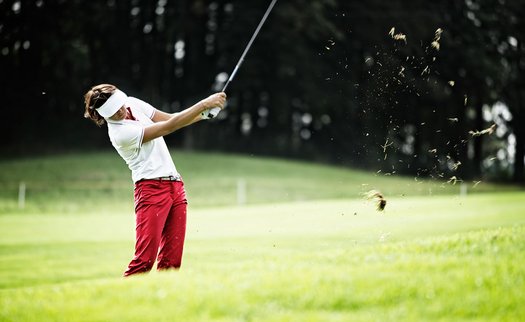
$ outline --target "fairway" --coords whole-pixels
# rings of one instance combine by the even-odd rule
[[[0,1],[0,61],[3,119],[0,161],[0,322],[525,322],[525,1],[350,1],[338,0],[180,1],[176,0],[90,1]]]
[[[525,245],[525,191],[511,186],[463,183],[467,193],[460,194],[460,186],[432,180],[397,176],[386,176],[349,169],[267,158],[172,151],[185,180],[190,200],[186,245],[182,271],[156,272],[128,279],[120,277],[132,255],[134,240],[134,221],[129,174],[122,162],[111,153],[76,154],[2,162],[0,203],[0,321],[412,321],[453,321],[467,320],[514,321],[525,313],[519,301],[525,294]],[[371,188],[384,192],[388,202],[385,212],[376,212],[374,204],[363,199],[362,193]],[[28,187],[25,208],[17,207],[16,194],[20,181]],[[243,180],[246,192],[243,204],[237,198],[239,180]]]
[[[79,213],[74,215],[6,214],[0,216],[0,320],[5,321],[399,321],[516,321],[525,314],[521,301],[525,295],[525,192],[492,193],[466,196],[398,197],[390,199],[385,213],[376,212],[373,205],[360,199],[302,201],[213,208],[190,208],[185,256],[182,270],[178,272],[152,272],[147,275],[126,279],[120,277],[132,254],[134,215],[128,211],[101,213]]]

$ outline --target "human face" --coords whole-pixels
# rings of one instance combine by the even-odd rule
[[[110,119],[114,121],[120,121],[126,118],[127,114],[127,110],[125,105],[124,105],[118,110],[108,119]]]

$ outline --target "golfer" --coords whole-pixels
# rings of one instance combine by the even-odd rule
[[[142,100],[128,96],[113,85],[101,84],[91,88],[85,95],[85,110],[84,117],[92,120],[99,126],[107,123],[109,138],[113,146],[128,165],[135,185],[134,193],[136,220],[136,235],[135,254],[123,276],[151,271],[156,259],[158,270],[177,269],[181,266],[186,227],[187,202],[183,181],[173,162],[163,137],[177,130],[206,118],[206,110],[216,107],[223,108],[227,97],[223,92],[214,94],[190,107],[178,113],[169,114],[158,110]]]

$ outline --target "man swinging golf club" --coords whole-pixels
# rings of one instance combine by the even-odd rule
[[[186,227],[187,202],[183,181],[174,164],[163,137],[177,130],[206,118],[204,111],[214,108],[223,109],[227,97],[224,92],[214,94],[179,113],[169,114],[158,110],[142,100],[128,96],[113,85],[101,84],[91,88],[85,95],[85,117],[92,120],[99,126],[107,123],[110,141],[119,154],[125,161],[130,169],[135,186],[134,193],[136,220],[136,235],[135,254],[123,276],[150,271],[157,259],[157,270],[177,269],[181,266]]]
[[[224,106],[226,98],[226,89],[235,76],[249,50],[277,0],[272,0],[234,69],[221,92],[212,95],[180,113],[167,114],[136,98],[129,97],[113,85],[103,84],[91,88],[85,95],[85,117],[92,120],[99,126],[107,123],[110,140],[117,151],[126,162],[131,170],[135,188],[136,236],[135,255],[124,274],[126,276],[151,270],[156,258],[158,260],[157,269],[180,268],[185,235],[187,202],[182,179],[177,171],[164,141],[163,136],[203,119],[215,118]]]

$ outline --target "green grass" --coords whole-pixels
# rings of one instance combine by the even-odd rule
[[[247,188],[247,203],[254,204],[321,199],[338,199],[359,198],[362,193],[373,188],[381,190],[386,196],[459,194],[460,184],[452,185],[444,181],[428,180],[413,177],[387,176],[373,172],[358,171],[340,167],[321,166],[317,164],[305,162],[297,162],[268,158],[260,158],[245,156],[174,151],[172,155],[179,171],[183,175],[191,203],[195,207],[211,207],[235,205],[237,201],[237,185],[239,180],[244,180]],[[73,154],[0,161],[0,214],[18,212],[59,213],[75,213],[89,208],[91,212],[129,209],[133,202],[133,188],[129,171],[123,160],[113,151],[99,153]],[[484,182],[478,185],[471,182],[464,182],[469,193],[509,190],[515,190],[515,187],[491,184]],[[23,212],[18,209],[18,191],[21,181],[26,185],[26,205]]]
[[[33,182],[57,182],[40,192],[50,195],[50,205],[44,208],[36,201],[22,212],[5,205],[8,193],[2,192],[3,213],[0,217],[0,321],[518,321],[524,318],[525,277],[525,191],[506,187],[504,192],[494,191],[500,187],[482,183],[475,188],[483,192],[460,197],[456,187],[430,181],[419,183],[412,179],[379,176],[337,168],[318,167],[313,164],[243,157],[181,153],[188,163],[179,168],[192,182],[186,245],[182,271],[155,272],[127,279],[120,277],[132,255],[134,240],[134,218],[130,202],[117,199],[129,183],[128,174],[119,162],[105,168],[112,180],[107,180],[103,170],[94,180],[86,172],[92,172],[91,162],[115,162],[108,154],[82,155],[4,162],[9,171],[1,170],[2,185],[14,185],[22,172],[32,174]],[[235,206],[235,178],[242,175],[249,185],[267,182],[273,189],[294,190],[292,198],[258,188],[262,196],[249,195],[250,205]],[[388,193],[386,212],[380,212],[360,197],[365,182]],[[111,197],[89,191],[89,185],[99,181],[115,193]],[[233,199],[212,208],[207,200],[216,193]],[[83,198],[62,191],[51,197],[54,189],[67,188],[76,183]],[[323,191],[308,186],[311,179],[324,177],[330,184],[321,184]],[[216,181],[231,182],[222,189],[199,191]],[[205,176],[201,171],[211,163],[217,166]],[[41,172],[27,168],[36,164],[49,171]],[[283,181],[286,189],[270,182],[269,178]],[[428,194],[428,188],[441,192]],[[79,188],[84,180],[91,184]],[[52,212],[62,207],[68,211]],[[337,186],[338,180],[349,181]]]

